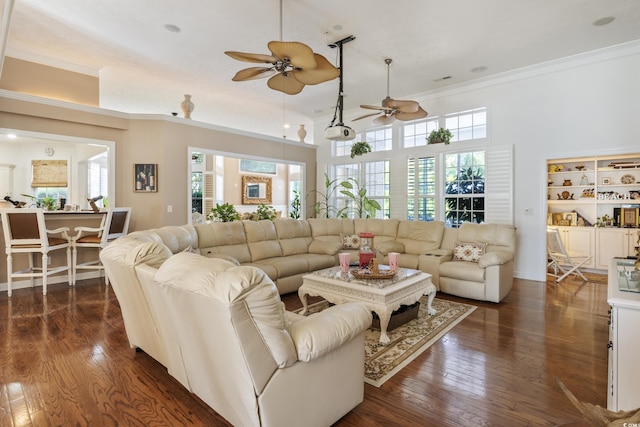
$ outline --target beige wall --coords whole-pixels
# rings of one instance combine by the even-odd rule
[[[168,116],[131,116],[121,113],[109,112],[95,108],[51,101],[0,90],[0,128],[111,141],[116,143],[116,206],[129,206],[133,208],[131,230],[183,224],[188,222],[187,206],[190,186],[188,148],[193,147],[209,149],[237,155],[303,163],[306,167],[306,188],[315,189],[315,166],[316,146],[291,141],[284,143],[277,139],[258,135],[236,133],[210,125]],[[133,188],[134,177],[133,168],[134,163],[158,163],[158,193],[134,193]],[[308,212],[312,212],[314,200],[308,199]],[[172,213],[167,212],[167,206],[172,206]]]
[[[5,56],[0,81],[0,88],[17,92],[92,106],[99,106],[99,77],[76,72],[64,70],[44,65]]]

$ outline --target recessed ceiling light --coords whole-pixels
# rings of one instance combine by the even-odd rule
[[[164,27],[167,31],[175,33],[177,33],[181,32],[180,26],[179,28],[178,26],[171,24],[165,24]]]
[[[603,26],[609,24],[615,20],[615,17],[609,16],[610,17],[605,17],[598,19],[595,21],[593,23],[594,26]]]
[[[488,67],[486,66],[479,66],[471,69],[471,72],[476,73],[478,73],[486,71]]]
[[[7,138],[10,139],[16,139],[17,137],[17,135],[15,134],[7,134]]]

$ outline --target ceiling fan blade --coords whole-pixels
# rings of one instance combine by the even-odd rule
[[[243,81],[255,79],[265,78],[271,76],[277,72],[273,67],[264,68],[266,67],[251,67],[238,71],[232,79],[234,81]]]
[[[393,114],[390,115],[383,115],[378,117],[373,120],[374,123],[380,125],[386,125],[391,123],[396,120]]]
[[[398,120],[405,121],[413,120],[422,118],[427,117],[428,113],[421,107],[419,107],[418,111],[409,113],[405,113],[400,111],[396,113],[396,117]]]
[[[395,108],[399,111],[406,113],[410,113],[417,112],[420,107],[417,101],[403,100],[398,100],[390,99],[385,103],[389,107]]]
[[[390,111],[394,109],[390,108],[384,107],[369,105],[360,105],[361,108],[377,110],[382,111]]]
[[[261,54],[248,53],[233,51],[225,51],[224,53],[234,59],[247,62],[264,63],[274,63],[279,59],[271,55]]]
[[[271,89],[275,90],[280,91],[286,94],[293,95],[300,93],[304,87],[304,83],[300,82],[289,73],[286,76],[284,73],[280,73],[268,79],[267,84]]]
[[[273,55],[279,58],[288,58],[293,66],[297,68],[308,69],[312,69],[317,67],[316,59],[311,48],[305,44],[298,42],[290,42],[272,41],[267,44],[269,49],[273,54]]]
[[[339,70],[330,63],[326,58],[321,55],[313,53],[317,64],[316,68],[310,69],[297,69],[292,72],[297,80],[307,85],[313,85],[335,79],[339,76]]]
[[[381,113],[371,113],[369,114],[368,114],[352,119],[352,121],[355,121],[380,114]]]

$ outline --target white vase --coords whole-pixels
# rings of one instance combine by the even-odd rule
[[[301,124],[300,127],[297,132],[298,137],[300,142],[305,142],[304,140],[307,134],[307,132],[304,124]]]
[[[191,100],[191,95],[187,94],[184,95],[185,99],[181,104],[181,108],[183,112],[186,119],[191,119],[191,114],[193,111],[195,106]]]

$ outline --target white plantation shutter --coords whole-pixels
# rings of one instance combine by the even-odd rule
[[[487,147],[485,155],[486,167],[485,190],[485,223],[514,224],[513,181],[513,163],[514,145],[507,146]]]
[[[398,156],[390,159],[390,214],[390,218],[399,219],[407,219],[407,214],[408,197],[407,194],[407,158]]]

